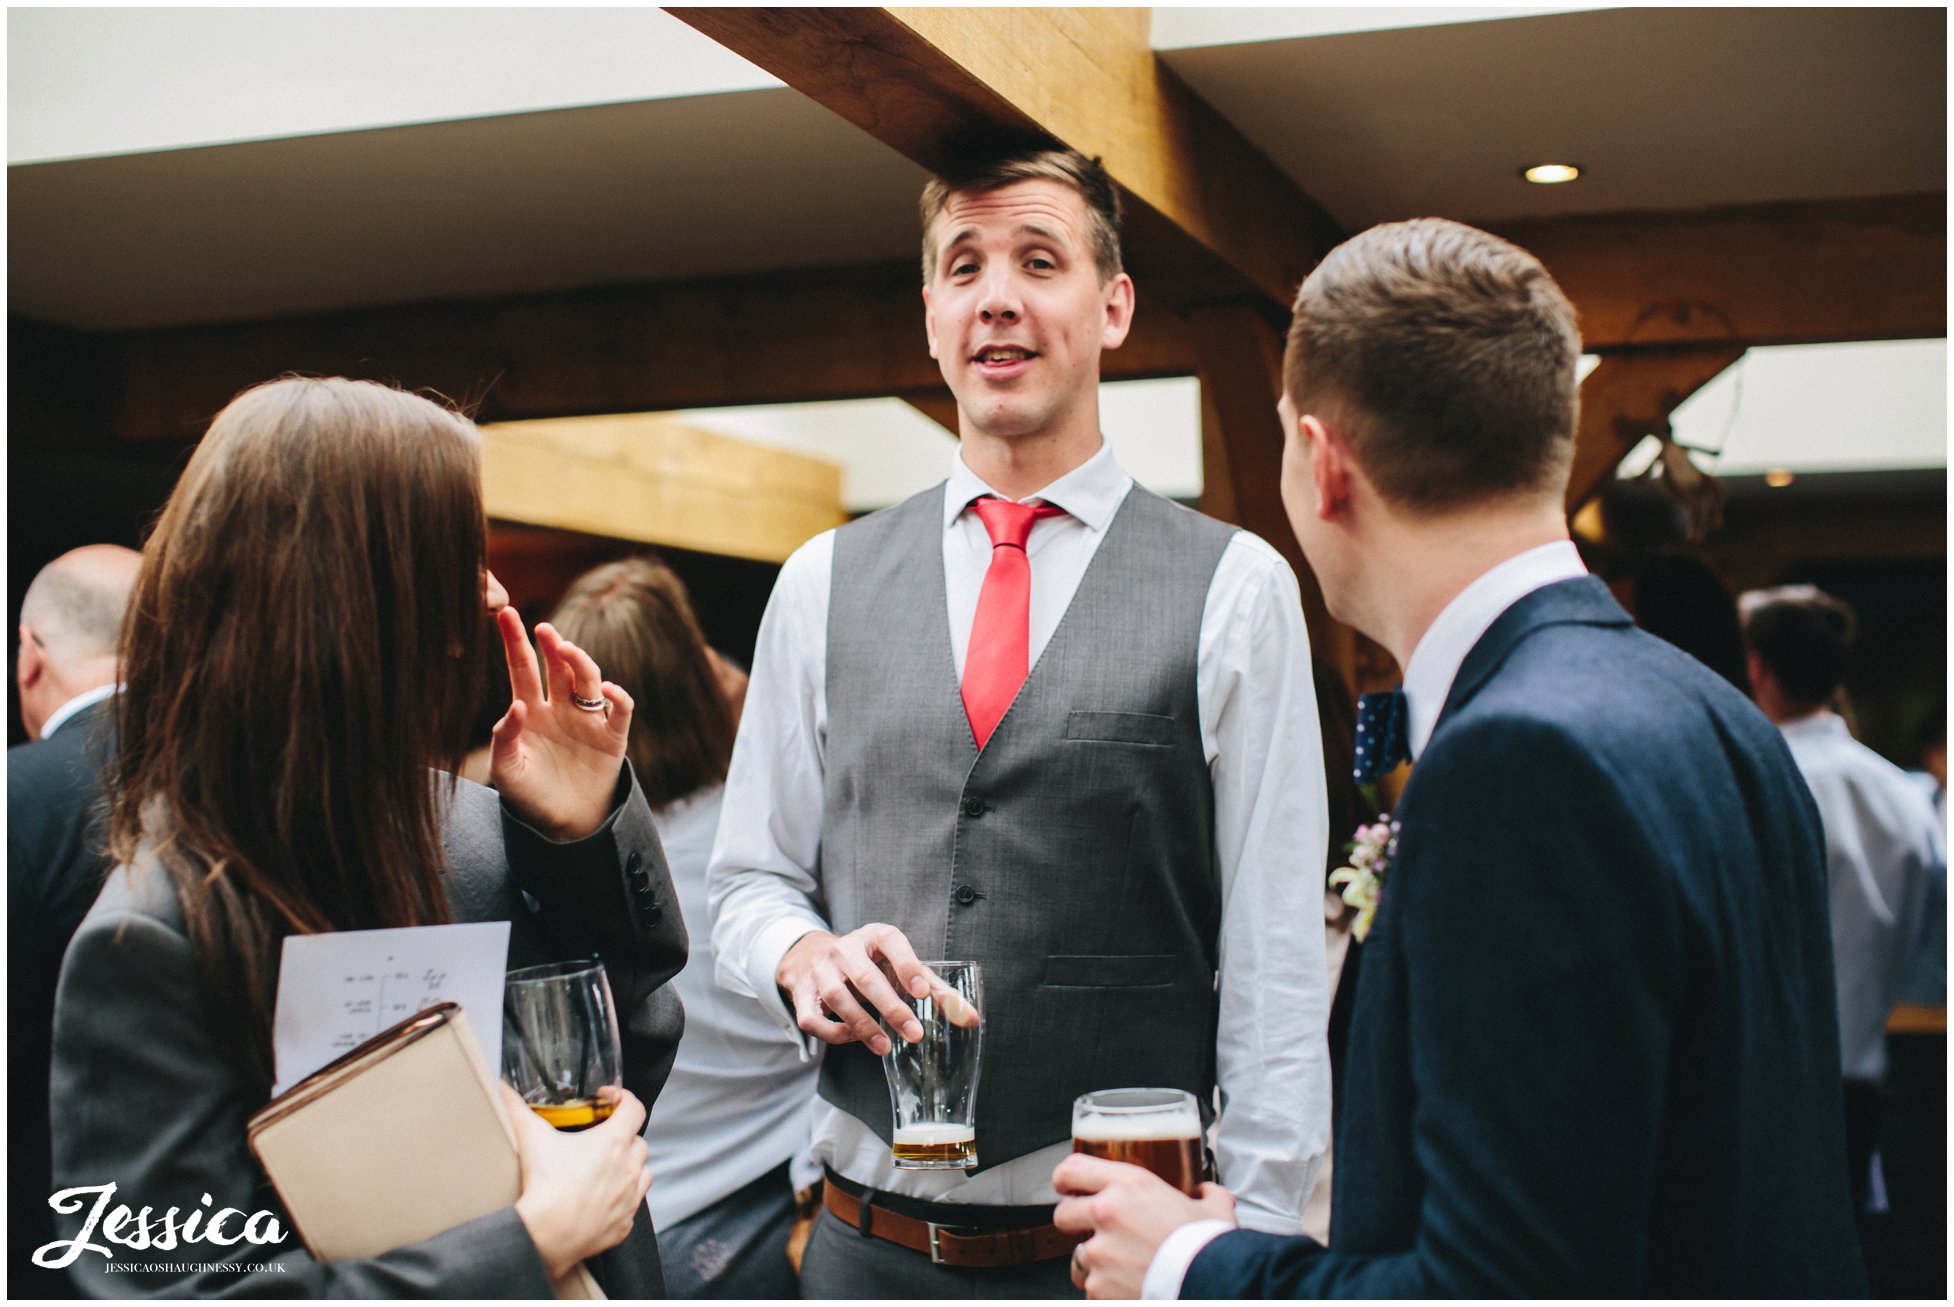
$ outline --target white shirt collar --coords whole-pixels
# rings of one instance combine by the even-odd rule
[[[48,715],[41,728],[40,739],[46,739],[52,736],[57,729],[78,713],[110,697],[123,687],[112,683],[95,687],[71,698]]]
[[[1801,741],[1828,739],[1850,739],[1851,734],[1844,719],[1830,709],[1821,709],[1804,717],[1780,724],[1779,729],[1788,740]]]
[[[1414,758],[1425,750],[1464,658],[1501,614],[1524,596],[1547,585],[1587,574],[1572,541],[1558,541],[1525,551],[1493,567],[1473,581],[1447,604],[1418,642],[1405,668],[1403,689],[1407,699],[1409,749]]]
[[[1020,502],[1042,501],[1059,507],[1090,530],[1103,531],[1111,521],[1133,481],[1120,467],[1113,455],[1111,445],[1102,438],[1099,449],[1091,458]],[[987,494],[1009,499],[992,488],[967,466],[959,452],[953,456],[953,466],[946,485],[943,526],[947,531],[971,501]]]

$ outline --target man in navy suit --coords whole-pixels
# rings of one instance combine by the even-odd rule
[[[9,1167],[9,1202],[14,1215],[9,1243],[11,1284],[30,1296],[73,1297],[67,1276],[31,1265],[30,1251],[55,1238],[50,1207],[49,1081],[54,990],[67,944],[96,897],[107,869],[101,830],[102,769],[107,761],[118,672],[116,640],[142,555],[121,546],[101,544],[71,549],[38,572],[22,598],[15,674],[22,722],[31,741],[8,750],[8,833],[9,1137],[15,1153]]]
[[[1857,1297],[1866,1293],[1846,1189],[1823,848],[1814,804],[1776,730],[1724,679],[1633,625],[1569,543],[1563,504],[1577,415],[1575,314],[1544,268],[1523,250],[1467,226],[1431,219],[1376,227],[1334,250],[1300,289],[1285,362],[1283,499],[1333,614],[1381,642],[1406,670],[1403,693],[1362,737],[1372,767],[1390,766],[1401,743],[1416,760],[1358,981],[1336,1149],[1331,1244],[1234,1229],[1229,1195],[1213,1185],[1191,1200],[1137,1168],[1075,1155],[1056,1170],[1059,1227],[1093,1234],[1074,1256],[1074,1278],[1094,1296],[1190,1297],[1515,1295]]]

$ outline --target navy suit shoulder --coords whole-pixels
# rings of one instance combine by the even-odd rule
[[[1472,650],[1395,814],[1404,826],[1359,977],[1337,1146],[1332,1248],[1238,1232],[1213,1241],[1190,1268],[1183,1296],[1859,1296],[1866,1292],[1847,1200],[1822,854],[1814,807],[1775,729],[1719,676],[1632,625],[1599,583],[1585,578],[1540,589],[1507,610]]]

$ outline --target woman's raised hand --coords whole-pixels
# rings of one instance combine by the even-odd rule
[[[603,680],[594,660],[544,622],[535,629],[548,677],[547,696],[536,654],[525,637],[522,620],[512,608],[502,607],[495,615],[509,667],[513,699],[508,713],[493,727],[490,781],[520,815],[557,841],[580,839],[598,829],[608,817],[628,737],[634,701],[621,687]]]

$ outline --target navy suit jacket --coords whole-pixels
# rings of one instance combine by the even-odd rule
[[[1671,1296],[1858,1297],[1867,1294],[1847,1192],[1823,849],[1816,809],[1777,730],[1725,681],[1685,654],[1635,628],[1599,581],[1584,577],[1541,588],[1506,610],[1468,654],[1398,809],[1402,831],[1360,972],[1336,1146],[1332,1245],[1243,1231],[1221,1235],[1194,1259],[1183,1297]]]
[[[99,892],[108,868],[104,846],[102,772],[111,751],[114,699],[79,710],[47,737],[8,749],[8,944],[10,1208],[9,1263],[16,1292],[30,1296],[74,1297],[66,1275],[32,1265],[31,1252],[55,1237],[53,1215],[46,1202],[51,1191],[49,1077],[56,982],[68,943]]]

